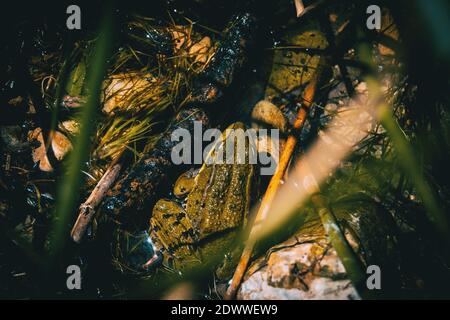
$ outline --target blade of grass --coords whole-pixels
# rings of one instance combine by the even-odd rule
[[[384,98],[379,81],[376,76],[376,69],[372,57],[372,51],[370,46],[367,42],[362,42],[357,49],[358,54],[362,62],[368,66],[368,72],[365,78],[368,86],[369,92],[373,100],[380,101],[377,111],[377,115],[380,122],[388,134],[393,144],[395,152],[397,153],[399,163],[402,169],[412,183],[423,202],[429,220],[442,239],[443,239],[450,245],[450,234],[447,216],[443,210],[435,191],[428,182],[423,173],[422,169],[411,144],[407,137],[393,115],[392,109],[389,104],[384,102]]]
[[[58,118],[59,110],[63,97],[64,93],[64,89],[67,85],[69,80],[70,71],[70,67],[72,63],[74,58],[80,53],[76,50],[69,54],[66,54],[67,58],[62,65],[60,73],[56,81],[56,90],[53,108],[51,110],[50,130],[48,138],[46,142],[46,152],[48,152],[50,148],[53,136],[54,133],[58,124]]]
[[[364,299],[374,298],[374,296],[371,291],[368,291],[365,285],[366,275],[364,271],[362,263],[355,253],[345,237],[333,212],[330,207],[326,198],[319,193],[316,193],[311,196],[311,201],[319,215],[323,226],[331,244],[336,251],[345,269],[348,276],[358,292]],[[316,185],[318,191],[320,192],[318,185]]]
[[[87,87],[89,94],[87,101],[81,110],[80,117],[80,131],[75,139],[72,151],[65,162],[65,175],[60,183],[58,187],[57,199],[55,208],[52,235],[51,239],[53,256],[60,254],[69,238],[70,224],[76,210],[79,196],[79,190],[82,183],[81,172],[84,168],[90,149],[90,140],[94,130],[94,120],[97,112],[103,79],[106,73],[107,67],[107,62],[112,44],[112,10],[107,10],[104,18],[100,26],[100,32],[95,46],[95,50],[89,64],[88,73]]]

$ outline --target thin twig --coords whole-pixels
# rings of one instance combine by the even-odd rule
[[[123,166],[123,156],[121,154],[112,162],[87,199],[84,203],[80,205],[78,217],[72,229],[71,234],[72,239],[77,243],[80,243],[85,234],[87,229],[91,222],[95,214],[97,206],[100,204],[107,192],[116,180]]]
[[[255,231],[253,230],[264,221],[268,214],[272,202],[284,176],[294,150],[298,139],[296,134],[303,126],[315,95],[320,74],[320,69],[305,89],[302,106],[299,111],[294,126],[294,132],[288,136],[285,146],[279,160],[279,163],[275,172],[271,179],[263,198],[260,206],[255,218],[250,234]],[[238,265],[233,276],[231,283],[225,295],[225,299],[229,300],[234,298],[240,285],[245,272],[251,257],[255,243],[254,241],[250,240],[247,242]]]

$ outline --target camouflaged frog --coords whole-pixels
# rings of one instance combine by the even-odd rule
[[[236,144],[240,139],[239,135],[244,135],[245,126],[241,123],[232,124],[228,129],[244,129],[232,131],[236,134],[231,136],[227,130],[209,154],[205,162],[198,172],[189,171],[178,178],[173,191],[178,200],[161,199],[155,204],[150,222],[150,236],[157,247],[163,255],[163,264],[177,270],[183,269],[205,261],[221,250],[231,246],[240,228],[246,224],[254,181],[254,165],[248,161],[251,150],[248,137],[245,137],[245,161],[236,161],[239,148]],[[228,276],[229,271],[239,254],[225,253],[225,260],[215,274],[221,278]],[[226,157],[224,147],[229,139],[233,139],[234,155],[232,163],[217,160]],[[217,150],[223,150],[225,157],[219,157]]]

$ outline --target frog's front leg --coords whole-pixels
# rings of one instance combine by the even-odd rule
[[[153,210],[153,215],[150,221],[151,235],[155,242],[156,248],[163,252],[164,264],[167,266],[178,268],[178,261],[189,259],[197,262],[200,258],[196,254],[195,246],[197,242],[197,234],[181,205],[174,201],[165,199],[161,199],[156,204]]]

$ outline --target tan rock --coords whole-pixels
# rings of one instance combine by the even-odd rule
[[[263,101],[258,102],[253,109],[251,116],[255,123],[256,127],[259,127],[259,123],[266,124],[271,127],[279,129],[281,132],[285,132],[287,128],[287,121],[280,109],[276,106],[270,102],[266,100],[261,100]]]
[[[43,136],[41,128],[37,128],[33,131],[30,131],[28,135],[28,140],[31,141],[36,140],[41,144],[32,150],[32,158],[35,163],[39,162],[39,169],[43,171],[50,172],[54,170],[47,156]],[[67,153],[72,149],[72,145],[69,139],[63,134],[56,130],[53,135],[51,147],[57,160],[62,160]]]
[[[175,51],[180,50],[183,46],[188,47],[191,45],[190,32],[189,28],[190,27],[177,25],[178,26],[175,26],[169,30],[175,43]]]
[[[59,125],[59,127],[62,131],[67,132],[71,134],[77,134],[79,131],[79,123],[75,120],[68,120],[61,122]]]
[[[194,62],[206,63],[208,60],[209,54],[211,47],[212,43],[210,38],[206,36],[201,39],[201,40],[190,47],[189,52],[189,56],[194,57]]]
[[[277,300],[290,299],[338,299],[342,300],[349,299],[361,299],[346,275],[345,269],[337,254],[324,235],[323,229],[314,223],[302,229],[303,231],[297,235],[278,245],[271,248],[265,257],[254,262],[248,270],[238,293],[238,299],[249,300],[258,300],[273,299]]]
[[[135,94],[149,87],[149,80],[152,81],[151,75],[139,75],[135,73],[130,73],[126,74],[122,73],[122,74],[113,75],[104,83],[104,105],[102,111],[108,114],[112,113],[114,109],[128,109],[128,103]]]
[[[65,135],[58,131],[55,131],[55,132],[52,139],[52,148],[54,153],[57,160],[62,160],[69,151],[72,150],[72,144],[68,138]]]

